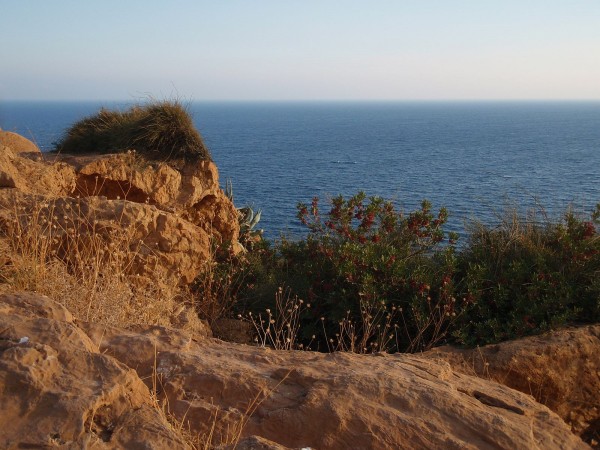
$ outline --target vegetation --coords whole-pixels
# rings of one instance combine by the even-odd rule
[[[125,111],[101,109],[97,114],[85,118],[77,122],[67,130],[62,138],[56,145],[56,151],[71,154],[102,153],[112,153],[133,150],[151,160],[169,161],[178,160],[210,159],[210,154],[185,107],[178,101],[152,101],[143,105],[136,105]]]
[[[468,346],[491,343],[537,333],[568,323],[600,320],[600,238],[597,230],[600,208],[588,219],[569,211],[558,222],[530,215],[522,217],[510,210],[496,227],[471,222],[466,241],[457,248],[457,235],[443,231],[448,215],[444,208],[434,212],[426,200],[418,210],[405,214],[396,210],[393,204],[378,197],[369,198],[360,193],[348,199],[334,197],[327,212],[321,212],[319,199],[315,197],[310,205],[298,204],[298,218],[308,229],[308,237],[295,241],[282,239],[273,244],[264,241],[232,264],[231,258],[225,263],[230,270],[219,285],[234,293],[233,310],[242,318],[252,323],[257,332],[257,342],[279,348],[309,348],[323,351],[348,350],[357,352],[390,351],[422,351],[446,341]]]
[[[112,226],[101,225],[84,210],[78,198],[66,202],[60,199],[41,202],[33,206],[27,201],[21,203],[16,196],[13,210],[1,210],[2,232],[0,239],[0,292],[13,291],[32,291],[46,295],[66,307],[80,320],[115,326],[125,326],[135,323],[170,325],[174,314],[184,299],[186,293],[168,284],[165,275],[156,270],[149,278],[132,276],[130,268],[143,246],[142,242],[135,238],[134,225],[124,225],[116,217]]]
[[[461,254],[457,276],[466,297],[467,305],[454,331],[454,336],[459,343],[470,345],[500,341],[539,332],[571,322],[600,320],[600,237],[596,228],[600,214],[600,204],[597,210],[588,221],[569,210],[560,221],[539,220],[533,215],[520,219],[515,211],[507,213],[499,225],[493,228],[477,223],[471,224],[468,244]]]

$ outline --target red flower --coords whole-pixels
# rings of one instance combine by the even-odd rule
[[[583,237],[586,238],[590,238],[594,236],[596,232],[594,224],[591,222],[585,222],[584,225]]]

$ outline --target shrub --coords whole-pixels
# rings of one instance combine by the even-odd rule
[[[77,122],[67,130],[62,138],[56,145],[56,151],[72,154],[99,153],[113,153],[134,150],[149,159],[165,161],[169,160],[210,159],[210,154],[185,107],[179,101],[152,101],[147,104],[134,106],[124,112],[113,110],[101,109],[97,114],[85,118]]]
[[[554,223],[546,219],[540,221],[533,215],[523,218],[515,212],[507,213],[498,227],[490,227],[477,222],[470,226],[470,237],[459,258],[459,269],[455,277],[461,286],[466,307],[454,333],[458,342],[469,345],[490,343],[536,333],[574,321],[600,321],[600,238],[595,226],[600,215],[600,204],[590,220],[585,220],[571,212],[567,212],[562,220]]]
[[[359,352],[386,350],[415,351],[429,348],[444,338],[446,330],[456,317],[456,308],[452,282],[455,262],[454,237],[442,231],[448,215],[443,208],[435,215],[425,200],[420,209],[407,215],[397,211],[392,203],[377,197],[367,198],[363,192],[348,199],[337,197],[332,200],[329,212],[321,215],[318,198],[314,198],[311,205],[298,204],[298,218],[311,231],[306,239],[294,242],[282,239],[274,249],[263,249],[257,257],[261,261],[248,264],[249,270],[254,270],[254,289],[247,290],[244,307],[258,313],[272,307],[272,293],[283,285],[312,306],[303,317],[300,339],[305,346],[316,337],[317,341],[313,348],[326,349],[352,349]]]

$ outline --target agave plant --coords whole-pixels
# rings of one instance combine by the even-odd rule
[[[256,225],[259,223],[261,216],[261,210],[257,210],[256,214],[250,206],[246,206],[241,208],[237,208],[238,216],[238,222],[240,226],[239,242],[245,247],[251,247],[253,243],[261,238],[263,230],[255,230]],[[225,194],[230,201],[234,202],[234,197],[232,181],[229,178],[226,182],[225,190]]]
[[[238,218],[240,226],[240,235],[239,240],[241,244],[247,246],[252,243],[254,240],[262,235],[262,230],[255,230],[256,225],[259,223],[261,216],[261,210],[259,210],[255,213],[251,207],[247,206],[246,207],[238,208]]]

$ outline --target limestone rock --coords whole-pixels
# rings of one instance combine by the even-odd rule
[[[137,247],[127,249],[135,255],[135,262],[130,268],[131,275],[148,276],[158,269],[166,273],[170,283],[189,284],[195,279],[211,254],[213,243],[231,243],[234,251],[238,249],[239,228],[237,210],[219,187],[217,167],[210,161],[196,161],[177,168],[164,163],[149,162],[131,153],[112,155],[97,155],[77,156],[33,153],[33,143],[10,132],[0,132],[0,214],[4,219],[4,224],[11,222],[15,213],[15,201],[17,197],[25,212],[34,213],[40,204],[51,204],[52,216],[73,222],[72,211],[76,210],[79,215],[77,222],[80,226],[76,231],[85,233],[91,224],[107,230],[130,226],[135,227],[131,245]],[[63,233],[60,237],[62,246],[66,238]]]
[[[425,354],[429,358],[440,358],[450,363],[455,370],[493,380],[517,390],[531,395],[539,402],[547,406],[572,426],[574,432],[590,443],[595,441],[594,447],[600,448],[600,324],[553,331],[545,334],[469,350],[458,349],[450,347],[440,347]]]
[[[17,207],[22,222],[20,226],[25,227],[27,219],[35,216],[39,224],[52,223],[52,226],[41,226],[40,234],[49,237],[49,244],[58,255],[65,259],[75,256],[74,245],[80,250],[88,239],[103,239],[107,250],[113,252],[123,252],[123,258],[130,258],[130,263],[126,265],[129,275],[145,277],[152,277],[159,269],[168,282],[183,284],[191,283],[197,275],[210,254],[210,235],[203,229],[194,225],[175,214],[163,211],[151,205],[137,203],[124,200],[111,200],[101,197],[74,198],[66,197],[50,200],[43,196],[23,194],[15,190],[0,190],[0,221],[4,223],[4,229],[12,227],[11,219]],[[115,236],[119,236],[119,240],[115,243]]]
[[[124,199],[135,202],[152,204],[167,211],[176,212],[189,221],[222,240],[235,242],[239,234],[237,223],[237,212],[231,201],[227,198],[219,187],[217,166],[211,161],[205,160],[187,164],[178,170],[165,163],[146,161],[132,153],[126,154],[75,156],[62,155],[60,160],[71,164],[77,171],[77,182],[74,194],[81,196],[104,196],[110,199]]]
[[[518,449],[587,448],[558,416],[526,395],[490,381],[454,372],[447,364],[412,355],[365,356],[343,353],[330,355],[305,352],[284,352],[211,340],[199,342],[168,338],[167,329],[162,329],[160,339],[153,345],[144,337],[142,346],[129,332],[114,334],[115,330],[106,331],[98,343],[103,352],[136,369],[142,378],[151,372],[150,360],[156,363],[164,391],[175,414],[186,418],[192,428],[197,430],[215,417],[223,428],[230,431],[243,424],[242,436],[257,436],[289,448],[337,449],[341,448],[472,449],[513,448]]]
[[[5,146],[10,148],[16,153],[25,153],[40,154],[40,151],[37,145],[30,140],[16,133],[0,130],[0,147]]]
[[[3,146],[0,142],[0,188],[15,188],[22,192],[39,194],[51,197],[67,196],[75,187],[76,179],[74,169],[66,164],[62,163],[49,163],[43,162],[41,157],[35,154],[31,158],[7,146]]]
[[[186,448],[186,444],[170,427],[166,420],[152,404],[150,392],[134,371],[110,357],[98,352],[98,347],[77,327],[68,311],[47,298],[32,294],[0,295],[0,424],[0,448],[45,448],[49,447],[109,449],[120,448],[176,449]]]
[[[489,380],[454,372],[448,363],[418,355],[364,355],[274,351],[263,348],[232,344],[208,338],[198,340],[181,331],[157,326],[137,326],[129,330],[75,322],[67,311],[45,297],[27,294],[0,297],[0,420],[12,426],[0,428],[0,445],[6,448],[59,445],[69,448],[185,448],[185,442],[167,423],[153,402],[147,385],[155,387],[158,395],[167,399],[168,411],[181,419],[192,433],[213,430],[214,444],[231,449],[238,441],[242,448],[394,449],[581,449],[588,448],[557,415],[531,397]]]

